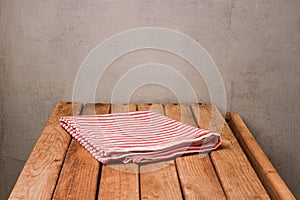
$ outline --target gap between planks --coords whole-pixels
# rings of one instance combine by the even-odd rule
[[[263,151],[257,143],[251,132],[249,130],[239,114],[235,112],[229,112],[226,114],[226,118],[230,127],[246,154],[256,172],[269,194],[271,198],[276,200],[283,199],[296,199],[292,193],[289,189],[276,170]]]
[[[192,109],[194,113],[199,113],[200,110],[200,115],[195,115],[197,119],[198,124],[206,129],[213,130],[222,134],[222,144],[216,151],[212,151],[210,155],[224,190],[228,199],[251,199],[255,198],[264,199],[270,199],[265,189],[262,185],[260,181],[248,160],[245,155],[238,142],[231,131],[225,120],[218,109],[214,104],[208,103],[198,105],[200,104],[193,104]],[[199,119],[202,114],[209,116],[209,119],[203,120]]]
[[[60,126],[59,118],[63,116],[74,115],[79,115],[83,104],[80,103],[58,102],[51,115],[28,159],[10,195],[9,199],[44,199],[46,200],[51,199],[65,158],[66,152],[69,146],[72,137]]]
[[[81,145],[74,139],[72,139],[68,150],[54,194],[52,199],[93,199],[97,194],[99,184],[98,179],[102,165]],[[108,114],[110,110],[110,104],[86,104],[82,112],[82,115],[105,114]]]
[[[107,200],[116,199],[128,199],[137,200],[140,198],[139,191],[139,170],[138,165],[133,163],[128,164],[120,164],[102,165],[102,172],[100,182],[98,198],[102,200],[109,199]],[[128,105],[124,104],[112,104],[111,107],[111,113],[115,113],[128,112],[136,111],[136,104],[130,104]]]
[[[183,199],[179,181],[177,172],[174,160],[170,160],[168,161],[164,161],[155,163],[140,165],[140,191],[141,199],[171,199],[178,200]],[[162,115],[165,115],[164,108],[162,104],[138,104],[138,111],[145,110],[149,110],[153,112],[156,112]]]
[[[220,184],[216,173],[209,157],[208,154],[194,154],[180,157],[176,159],[176,164],[180,180],[181,185],[185,199],[226,199],[225,195]],[[196,123],[192,112],[189,104],[165,104],[165,110],[167,116],[172,118],[183,123],[191,126],[198,127]]]

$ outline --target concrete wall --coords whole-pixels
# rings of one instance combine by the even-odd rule
[[[143,1],[136,0],[120,1],[89,0],[57,1],[29,0],[25,1],[9,0],[2,0],[0,14],[0,44],[1,100],[0,147],[2,152],[0,166],[0,197],[7,197],[15,183],[16,179],[57,101],[72,100],[72,90],[76,73],[81,63],[90,50],[109,36],[132,28],[151,26],[165,27],[177,30],[190,36],[200,43],[209,53],[216,63],[223,77],[226,88],[228,110],[239,112],[270,159],[294,193],[300,198],[299,182],[300,166],[299,150],[300,98],[300,64],[299,60],[300,54],[300,0],[257,0],[253,1],[233,0],[205,0],[201,1],[189,0]],[[210,101],[208,91],[201,76],[196,73],[191,65],[173,54],[156,50],[142,50],[124,56],[111,65],[97,90],[98,101],[109,101],[113,85],[126,71],[136,65],[151,62],[163,63],[174,67],[190,81],[201,101]],[[152,85],[139,88],[132,97],[131,101],[175,101],[176,97],[167,88]]]

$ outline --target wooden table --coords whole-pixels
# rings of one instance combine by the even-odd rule
[[[293,195],[282,180],[249,131],[237,113],[227,113],[227,122],[214,104],[207,103],[191,104],[124,104],[120,105],[100,104],[88,104],[84,106],[80,103],[58,102],[38,141],[24,167],[17,181],[9,199],[126,199],[271,199],[295,199]],[[151,110],[165,115],[187,124],[194,126],[217,131],[222,134],[222,144],[217,150],[205,155],[194,154],[181,157],[174,160],[143,165],[129,164],[122,164],[111,166],[102,165],[95,159],[60,126],[58,119],[62,116],[85,114],[83,115],[135,111],[138,110]],[[133,173],[124,172],[129,170]]]

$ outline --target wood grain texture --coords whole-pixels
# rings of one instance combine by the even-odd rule
[[[258,144],[238,113],[234,112],[228,112],[226,115],[227,120],[230,127],[233,132],[239,143],[243,149],[256,172],[264,186],[268,192],[271,198],[276,200],[285,199],[295,199],[294,195],[291,192],[287,186],[269,160],[263,151]]]
[[[236,139],[218,109],[214,104],[206,103],[201,105],[197,104],[193,104],[192,107],[193,112],[196,113],[200,111],[201,115],[206,119],[204,120],[197,115],[195,115],[199,126],[208,129],[221,133],[222,137],[222,143],[220,147],[216,150],[211,152],[210,155],[223,188],[228,199],[269,199],[268,195],[252,167]]]
[[[87,150],[74,139],[72,139],[70,146],[68,150],[64,164],[54,194],[53,199],[95,199],[97,192],[97,188],[100,164]],[[82,114],[85,115],[104,114],[108,114],[110,110],[110,104],[87,104],[84,108]]]
[[[109,199],[107,200],[116,199],[121,199],[128,200],[126,199],[139,200],[139,182],[138,165],[131,163],[129,164],[121,164],[103,165],[101,177],[100,182],[100,187],[98,197],[98,199]],[[130,104],[128,105],[124,104],[112,104],[111,107],[111,113],[118,113],[132,111],[136,111],[136,104]]]
[[[60,126],[59,119],[62,116],[76,115],[80,114],[82,104],[78,103],[73,103],[59,102],[56,106],[38,140],[23,169],[9,198],[10,199],[42,199],[44,200],[51,199],[65,157],[71,138],[69,134]]]
[[[176,159],[176,163],[181,185],[184,195],[184,199],[225,199],[225,195],[220,184],[217,176],[208,154],[205,155],[201,154],[195,154],[191,155],[187,155]],[[165,104],[165,111],[167,116],[184,123],[193,126],[197,127],[196,123],[189,105],[187,104]]]
[[[159,162],[150,164],[140,165],[140,181],[141,195],[141,199],[170,199],[174,200],[178,199],[182,199],[182,196],[178,177],[174,160]],[[164,115],[164,108],[162,104],[138,104],[138,110],[148,110],[159,113]]]

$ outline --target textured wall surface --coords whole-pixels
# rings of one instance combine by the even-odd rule
[[[238,0],[205,0],[201,1],[189,0],[142,1],[138,0],[121,1],[97,0],[50,1],[36,0],[19,1],[15,0],[2,0],[0,6],[0,72],[1,80],[0,97],[1,130],[0,141],[1,156],[0,169],[0,197],[7,197],[11,190],[25,162],[57,101],[72,101],[72,89],[77,70],[88,52],[100,42],[112,35],[133,28],[149,26],[165,27],[185,33],[196,40],[207,50],[218,66],[224,80],[227,94],[227,110],[239,112],[274,165],[293,192],[300,198],[299,180],[300,170],[299,141],[300,123],[300,59],[300,0],[256,0],[252,1]],[[200,101],[210,101],[208,91],[202,78],[197,74],[189,63],[170,53],[156,50],[142,50],[125,55],[112,64],[99,84],[97,94],[98,101],[109,101],[112,88],[122,74],[134,66],[150,62],[162,63],[173,67],[186,77],[195,89]],[[176,97],[168,89],[155,85],[140,87],[133,95],[131,101],[176,101]]]

